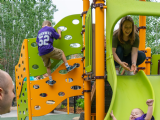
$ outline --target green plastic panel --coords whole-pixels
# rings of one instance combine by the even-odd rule
[[[160,97],[159,93],[160,89],[160,86],[159,88],[160,82],[160,76],[147,76],[151,83],[154,90],[155,97],[154,104],[155,104],[154,111],[153,116],[154,114],[155,120],[160,120],[160,115],[159,113],[160,109],[159,111],[160,107],[160,103],[159,105]]]
[[[69,55],[81,53],[81,50],[83,46],[83,42],[81,33],[82,29],[82,17],[81,19],[80,14],[78,14],[74,15],[68,16],[64,18],[55,25],[54,28],[57,30],[58,27],[62,27],[62,26],[67,28],[67,30],[62,32],[62,34],[61,39],[56,40],[53,42],[53,46],[60,49],[64,51],[65,55],[65,56],[69,56]],[[44,74],[47,72],[46,68],[44,66],[43,62],[41,58],[38,54],[38,47],[31,44],[35,44],[36,40],[36,38],[30,38],[32,39],[28,39],[28,43],[29,61],[29,68],[30,76],[36,76]],[[51,68],[52,68],[60,61],[58,60],[52,59],[51,62],[52,63]],[[37,69],[33,68],[33,66],[37,66],[38,67]],[[66,41],[66,36],[69,36]],[[71,39],[68,40],[69,37],[71,38]],[[75,44],[77,45],[74,45]]]
[[[153,89],[151,86],[151,84],[148,79],[144,72],[142,71],[140,71],[140,72],[133,76],[117,76],[117,85],[116,94],[114,102],[112,109],[117,120],[129,120],[129,116],[131,113],[132,109],[136,108],[140,108],[141,109],[146,113],[147,113],[148,107],[146,104],[146,100],[149,99],[155,99],[155,97]],[[107,116],[110,118],[106,118],[105,120],[112,120],[110,117],[111,116]]]
[[[22,89],[22,91],[20,95],[20,97],[18,101],[18,120],[25,120],[26,117],[29,116],[28,111],[28,105],[27,90],[27,82],[24,82]]]
[[[86,72],[91,72],[92,70],[92,9],[90,8],[87,13],[85,23],[85,68]]]
[[[153,75],[157,75],[158,73],[158,60],[160,60],[160,55],[156,54],[154,55],[152,55],[152,60],[151,73]]]
[[[110,113],[112,109],[113,110],[117,119],[127,119],[129,118],[129,113],[131,109],[131,108],[125,99],[128,99],[127,96],[123,96],[124,93],[123,92],[127,92],[131,94],[135,91],[135,89],[131,90],[131,89],[128,90],[124,88],[128,86],[132,87],[130,86],[134,85],[132,84],[129,83],[133,80],[134,76],[131,76],[131,78],[127,78],[123,77],[119,79],[119,76],[117,79],[112,51],[112,42],[113,30],[115,25],[118,21],[121,18],[127,15],[135,15],[154,16],[160,16],[160,3],[152,2],[148,2],[133,0],[107,0],[106,4],[107,8],[106,13],[106,49],[107,47],[106,54],[106,61],[107,69],[108,75],[107,73],[108,80],[112,88],[113,92],[112,99],[108,113]],[[136,89],[137,93],[134,97],[138,99],[141,101],[141,104],[145,103],[143,96],[147,100],[150,95],[148,95],[146,96],[141,94],[142,96],[139,95],[138,92],[141,92],[141,87]],[[148,87],[148,83],[146,78],[138,75],[137,78],[138,80],[142,80],[144,78],[144,79],[146,82],[145,84],[145,81],[143,86],[142,84],[142,90],[144,86],[145,87]],[[120,89],[124,90],[123,89],[125,90],[122,92],[119,92],[118,88],[119,84],[123,84],[121,83],[121,81],[125,80],[127,81],[123,83],[124,84],[127,85],[122,87],[125,87]],[[116,100],[120,98],[117,96],[120,96],[126,101],[127,105],[121,106],[121,98],[119,102]],[[111,120],[110,114],[107,114],[105,118],[105,120]],[[139,105],[140,102],[134,102],[134,100],[131,106],[135,106]],[[146,106],[141,106],[140,105],[141,109],[145,110],[146,108]],[[150,89],[148,92],[151,93]],[[143,99],[143,101],[142,101],[139,99]],[[124,115],[123,113],[128,113]],[[133,86],[137,87],[136,86],[136,85]],[[125,116],[127,116],[128,114],[128,117]]]

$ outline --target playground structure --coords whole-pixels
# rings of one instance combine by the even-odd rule
[[[140,50],[146,51],[147,59],[139,68],[145,71],[139,71],[135,76],[117,76],[115,70],[112,52],[112,41],[113,29],[117,21],[124,16],[129,15],[141,15],[160,16],[159,9],[159,3],[148,2],[132,0],[107,0],[105,7],[103,0],[94,0],[94,4],[90,7],[89,0],[83,0],[83,31],[82,28],[82,20],[79,14],[66,17],[59,22],[55,27],[56,30],[59,26],[64,26],[68,29],[62,32],[62,40],[58,40],[54,41],[54,46],[63,50],[66,56],[74,54],[80,54],[82,49],[85,57],[82,58],[72,59],[67,62],[70,64],[79,63],[81,66],[68,73],[64,74],[60,72],[65,69],[64,64],[60,65],[52,74],[52,78],[57,81],[53,88],[47,85],[48,78],[35,81],[30,81],[30,76],[36,76],[45,74],[46,70],[41,59],[38,55],[38,48],[34,45],[37,38],[25,39],[22,45],[19,62],[15,67],[16,81],[16,92],[18,112],[18,120],[25,120],[27,116],[31,120],[32,120],[32,117],[45,115],[50,112],[60,103],[67,98],[73,96],[84,95],[85,105],[85,120],[91,120],[91,80],[96,80],[96,120],[111,120],[110,113],[113,109],[116,119],[128,119],[131,111],[134,108],[141,108],[145,112],[147,112],[147,106],[145,103],[147,99],[154,99],[154,112],[153,114],[156,119],[160,118],[158,112],[160,105],[158,102],[160,98],[158,95],[159,87],[159,76],[156,76],[156,69],[159,70],[158,63],[160,57],[155,55],[154,60],[151,73],[155,76],[145,76],[150,74],[150,52],[151,52],[150,48],[145,49],[145,29],[140,29],[139,33],[140,39]],[[104,93],[105,70],[104,55],[104,9],[106,9],[106,49],[107,79],[111,85],[113,93],[110,107],[105,118]],[[96,15],[95,22],[95,41],[92,40],[93,36],[92,31],[92,15],[91,11],[94,6]],[[145,16],[141,16],[139,24],[140,28],[145,28]],[[52,69],[60,61],[56,60],[52,60]],[[73,36],[71,40],[66,40],[63,38],[67,35]],[[73,20],[79,20],[79,24],[73,24]],[[75,43],[81,47],[75,48],[73,47]],[[22,82],[26,76],[28,82]],[[74,90],[74,86],[79,86],[79,89]],[[67,82],[70,77],[73,81],[71,82]],[[82,40],[81,29],[83,34],[83,43]],[[45,97],[41,96],[45,93]],[[34,87],[38,85],[38,88]]]
[[[65,67],[64,63],[57,68],[52,74],[53,79],[56,80],[56,85],[53,86],[55,87],[51,87],[45,82],[49,80],[47,78],[35,81],[29,81],[30,76],[36,76],[45,74],[47,72],[39,55],[38,56],[38,51],[37,46],[35,46],[36,42],[36,38],[31,38],[33,39],[25,39],[22,45],[20,58],[18,64],[15,68],[16,74],[16,87],[17,97],[18,103],[17,101],[18,111],[18,118],[19,120],[23,119],[24,120],[28,116],[30,120],[35,116],[41,116],[51,112],[55,107],[67,98],[74,96],[82,95],[83,89],[83,78],[82,80],[81,76],[83,73],[83,63],[81,60],[82,58],[73,59],[68,61],[69,64],[72,65],[75,63],[79,63],[81,65],[73,71],[70,72],[66,74],[65,74],[60,71],[64,71]],[[65,39],[54,41],[54,46],[55,46],[65,51],[66,56],[70,55],[75,54],[81,53],[82,45],[82,35],[80,34],[82,21],[80,16],[79,14],[77,15],[73,15],[65,18],[59,22],[60,23],[55,26],[55,30],[57,27],[64,26],[68,29],[62,33],[62,38],[63,38],[67,35],[73,36],[71,40],[65,40]],[[53,68],[58,62],[58,60],[51,60],[52,64],[51,68]],[[80,47],[76,48],[72,47],[73,43],[79,44]],[[72,21],[76,19],[80,22],[77,24],[73,24]],[[23,85],[23,81],[26,76],[27,80],[27,84],[26,81]],[[74,86],[80,86],[76,89],[75,91]],[[74,30],[74,32],[68,32],[72,30]],[[72,82],[69,81],[69,79],[72,79]],[[38,88],[34,87],[38,85]],[[43,95],[41,94],[45,94],[45,98]]]

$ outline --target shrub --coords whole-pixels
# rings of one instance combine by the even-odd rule
[[[83,109],[84,111],[84,99],[78,98],[80,99],[76,100],[76,107],[79,107]]]
[[[62,109],[66,107],[66,106],[62,104],[60,108]]]

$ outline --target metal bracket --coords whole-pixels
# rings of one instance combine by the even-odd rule
[[[92,72],[89,72],[84,74],[88,75],[92,75],[94,73]]]
[[[102,9],[104,8],[102,7],[106,5],[102,3],[97,3],[99,4],[93,4],[93,8],[100,7]]]
[[[146,68],[144,67],[138,67],[137,70],[144,69]]]
[[[88,72],[90,73],[86,73],[82,74],[82,76],[83,80],[87,81],[91,81],[94,80],[92,81],[96,80],[92,77],[93,73],[94,72]],[[85,78],[83,77],[86,76]]]
[[[91,92],[91,90],[84,90],[83,89],[82,94],[84,94],[84,92]]]
[[[83,78],[85,82],[86,81],[95,81],[95,79],[88,76],[88,77]]]
[[[97,79],[105,79],[107,77],[105,76],[95,76],[92,78]]]
[[[146,57],[146,60],[151,59],[153,58],[151,57]]]
[[[139,27],[138,27],[136,31],[139,31],[141,29],[146,29],[146,26],[141,26]]]
[[[147,53],[147,51],[145,50],[141,50],[142,52]]]
[[[85,29],[84,28],[81,32],[81,36],[85,31]]]
[[[97,79],[105,79],[107,77],[105,76],[97,76],[91,77],[93,76],[89,77],[89,76],[83,79],[86,81],[95,81]]]
[[[83,54],[83,52],[85,49],[85,47],[83,47],[81,51]]]
[[[85,57],[82,57],[81,61],[84,61]]]
[[[145,63],[148,63],[152,64],[152,62],[150,61],[145,61]]]
[[[90,73],[86,73],[82,74],[82,77],[92,75],[94,73],[92,72],[88,72]],[[84,68],[85,68],[85,67],[84,66]]]
[[[96,2],[96,0],[93,0],[94,5]],[[104,0],[103,0],[104,2],[106,1]]]
[[[86,15],[88,11],[83,11],[81,15],[82,18],[85,13]]]
[[[86,73],[84,73],[84,75],[83,73],[81,77],[84,78],[85,75],[86,77]]]

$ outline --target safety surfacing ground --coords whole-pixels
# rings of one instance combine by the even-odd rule
[[[71,120],[76,117],[80,117],[80,114],[71,114],[73,113],[67,114],[66,112],[54,111],[54,113],[50,113],[44,116],[36,117],[32,117],[32,120]],[[17,120],[17,111],[16,110],[12,110],[11,112],[6,114],[0,115],[0,120]],[[29,120],[28,117],[24,120]]]

